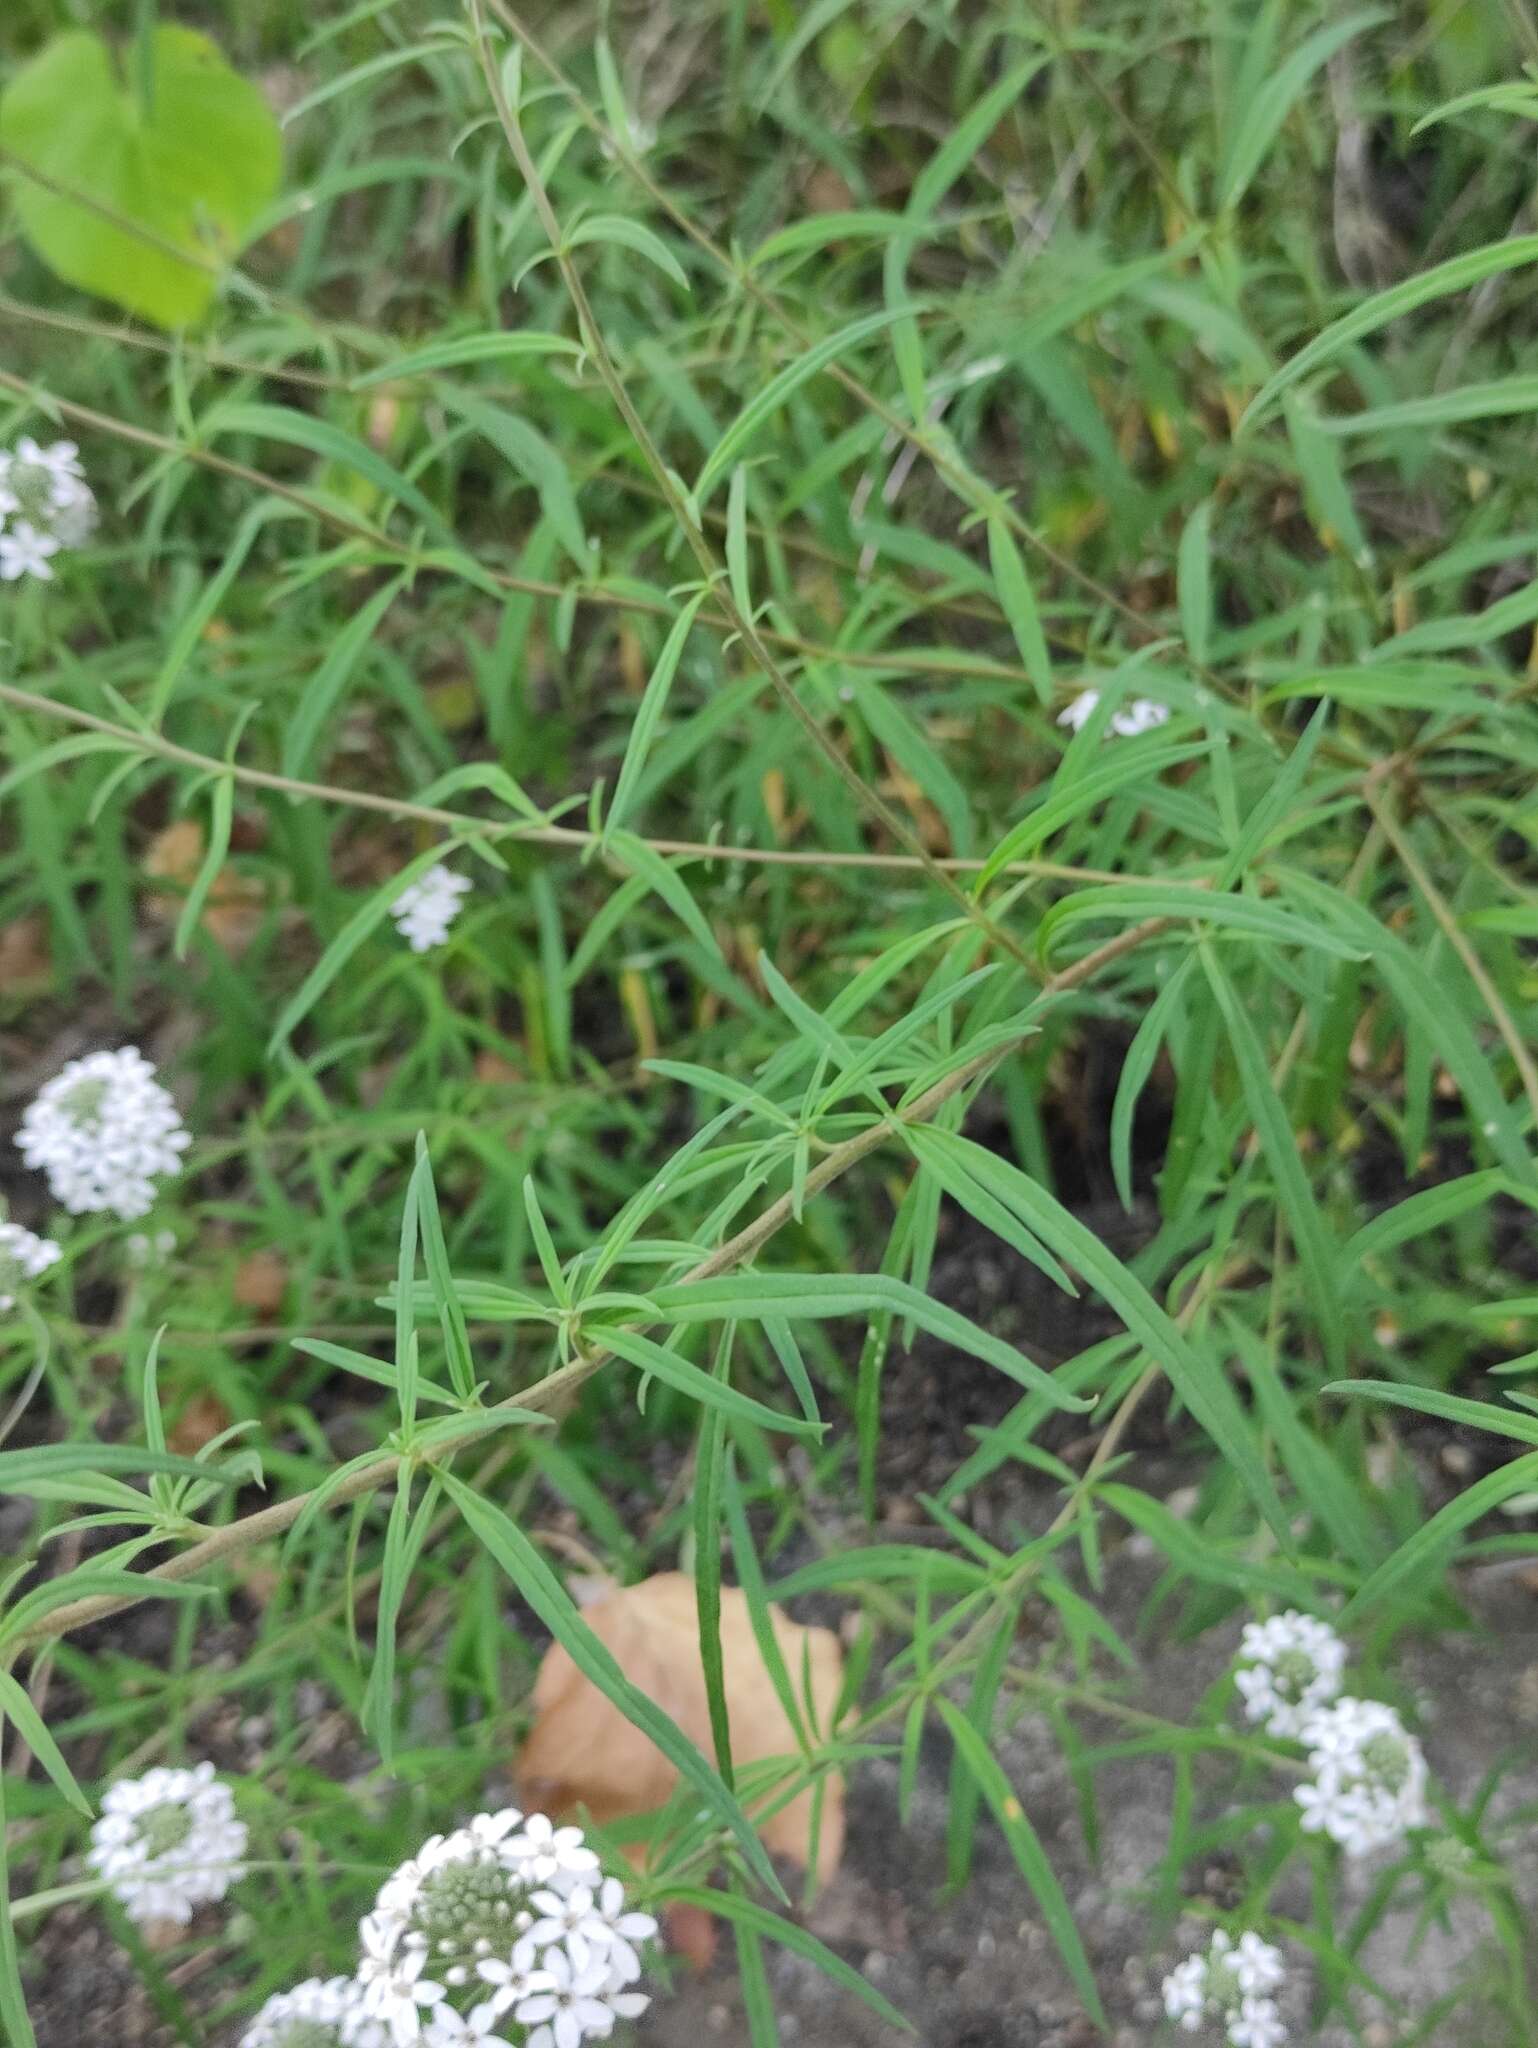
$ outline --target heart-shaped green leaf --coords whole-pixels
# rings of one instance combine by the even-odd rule
[[[124,76],[102,38],[84,31],[58,35],[15,77],[0,100],[0,146],[18,167],[12,188],[23,231],[38,254],[60,277],[171,329],[195,321],[209,304],[220,267],[231,258],[279,184],[281,147],[277,123],[258,90],[230,69],[211,40],[183,27],[159,26],[150,40],[145,77],[131,62]]]

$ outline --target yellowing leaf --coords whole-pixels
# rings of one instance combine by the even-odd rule
[[[555,1814],[585,1808],[599,1824],[655,1810],[669,1798],[678,1779],[674,1767],[576,1667],[564,1649],[556,1644],[546,1654],[533,1689],[534,1722],[515,1769],[525,1801]],[[713,1748],[693,1580],[677,1572],[660,1574],[583,1606],[583,1620],[616,1659],[630,1682],[663,1709],[709,1758]],[[720,1632],[733,1764],[740,1780],[746,1767],[771,1759],[797,1759],[797,1740],[754,1638],[746,1595],[730,1587],[722,1590]],[[814,1794],[807,1790],[764,1821],[760,1832],[768,1849],[806,1868],[815,1849],[817,1877],[825,1884],[839,1866],[844,1834],[844,1782],[835,1774],[824,1779],[820,1817],[814,1822]],[[810,1675],[811,1704],[802,1710],[811,1741],[826,1740],[842,1680],[842,1650],[831,1630],[802,1627],[772,1605],[769,1610],[785,1669],[800,1699],[805,1669]]]
[[[137,76],[136,50],[128,49],[124,76],[101,37],[82,29],[58,35],[16,75],[0,99],[0,149],[38,177],[16,176],[13,193],[23,232],[39,255],[64,281],[104,296],[168,329],[195,322],[208,307],[220,267],[234,256],[280,182],[281,148],[278,125],[258,90],[230,69],[211,40],[187,28],[162,24],[152,34],[147,79]]]

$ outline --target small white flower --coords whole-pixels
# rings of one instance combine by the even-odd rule
[[[248,1830],[235,1816],[230,1789],[214,1780],[212,1763],[204,1762],[188,1770],[156,1767],[139,1779],[118,1781],[102,1797],[102,1817],[93,1828],[87,1859],[134,1919],[187,1923],[197,1905],[221,1898],[233,1883],[246,1850]]]
[[[28,574],[42,580],[51,580],[53,575],[49,559],[59,551],[61,544],[52,534],[39,530],[26,521],[19,521],[0,533],[0,581],[15,581]]]
[[[422,1975],[427,1958],[424,1947],[405,1945],[400,1921],[378,1913],[365,1917],[359,1928],[362,1955],[357,1973],[365,2015],[386,2024],[395,2044],[410,2044],[421,2036],[423,2010],[438,2005],[446,1995],[445,1986]]]
[[[1202,1955],[1192,1955],[1163,1979],[1162,1990],[1166,2014],[1188,2031],[1195,2031],[1201,2025],[1206,2003],[1206,1962]]]
[[[1252,1931],[1245,1931],[1228,1958],[1242,1990],[1247,1994],[1258,1994],[1272,1990],[1282,1983],[1285,1972],[1281,1952]]]
[[[155,1079],[155,1069],[135,1047],[112,1052],[100,1051],[72,1061],[41,1089],[22,1117],[16,1141],[26,1165],[44,1170],[54,1197],[71,1213],[108,1212],[130,1221],[144,1214],[154,1201],[156,1179],[180,1170],[181,1154],[192,1143],[171,1096]]]
[[[515,2044],[494,2030],[498,2015],[490,2002],[477,2005],[464,2017],[446,2004],[440,2004],[433,2009],[423,2038],[428,2048],[515,2048]]]
[[[363,2015],[361,1993],[355,1980],[339,1977],[328,1980],[313,1978],[268,1999],[240,2038],[239,2048],[387,2048],[386,2030]]]
[[[469,880],[438,863],[401,891],[391,904],[391,914],[402,937],[407,939],[413,951],[423,952],[444,942],[460,908],[460,899],[472,888]]]
[[[492,1987],[492,1994],[487,2004],[493,2015],[498,2016],[534,1993],[554,1988],[555,1980],[548,1971],[535,1967],[536,1952],[531,1941],[520,1941],[509,1957],[489,1957],[477,1962],[477,1973],[481,1980]]]
[[[10,1311],[15,1305],[18,1291],[24,1282],[38,1277],[61,1257],[61,1249],[55,1242],[40,1237],[20,1225],[0,1221],[0,1312]]]
[[[629,1983],[641,1975],[642,1964],[634,1944],[654,1939],[658,1933],[658,1923],[651,1915],[635,1910],[626,1911],[624,1888],[618,1879],[610,1877],[604,1880],[598,1896],[598,1912],[605,1930],[612,1965],[623,1972],[621,1981]]]
[[[550,1950],[545,1959],[546,1974],[551,1978],[550,1986],[522,1999],[513,2012],[518,2023],[537,2028],[544,2022],[552,2048],[577,2048],[584,2039],[606,2037],[612,2030],[616,2011],[607,2001],[608,1972],[602,1962],[578,1969],[561,1950]]]
[[[524,1816],[518,1808],[509,1807],[493,1812],[482,1812],[472,1817],[465,1830],[479,1846],[500,1850],[505,1839],[523,1821]]]
[[[1228,2039],[1233,2048],[1277,2048],[1285,2040],[1286,2029],[1279,2017],[1277,2005],[1272,1999],[1245,1996],[1236,2012],[1228,2019]]]
[[[632,1980],[619,1963],[611,1957],[611,1970],[598,1997],[617,2019],[631,2019],[639,2017],[651,2003],[650,1997],[626,1988]]]
[[[594,1893],[585,1885],[577,1884],[565,1896],[548,1890],[535,1891],[530,1898],[530,1904],[540,1916],[528,1930],[527,1941],[537,1949],[563,1947],[575,1967],[584,1968],[591,1959],[595,1944],[601,1953],[606,1950],[611,1930],[601,1913],[595,1910]]]
[[[1168,707],[1146,698],[1138,698],[1115,710],[1109,722],[1109,731],[1119,736],[1136,736],[1164,724],[1171,717]],[[1089,688],[1080,692],[1059,715],[1056,722],[1077,732],[1083,728],[1099,705],[1101,694],[1097,689]]]
[[[1135,736],[1163,725],[1171,715],[1168,707],[1146,698],[1138,698],[1115,713],[1110,722],[1110,731],[1121,736]]]
[[[456,1838],[436,1833],[424,1842],[413,1857],[402,1863],[380,1889],[375,1902],[375,1915],[406,1923],[420,1898],[424,1882],[432,1872],[453,1859],[456,1853]]]
[[[1262,1622],[1250,1622],[1243,1630],[1234,1684],[1245,1701],[1248,1719],[1261,1723],[1269,1734],[1285,1739],[1299,1739],[1316,1711],[1337,1697],[1343,1680],[1348,1648],[1340,1636],[1323,1621],[1292,1609]]]
[[[1093,689],[1085,689],[1079,693],[1059,715],[1056,722],[1075,731],[1081,730],[1097,707],[1100,699],[1100,693]]]
[[[519,1832],[507,1840],[504,1846],[508,1857],[518,1859],[519,1868],[531,1883],[545,1885],[559,1879],[588,1883],[599,1872],[599,1860],[595,1852],[586,1846],[582,1830],[572,1826],[557,1828],[544,1814],[532,1814],[526,1817]]]

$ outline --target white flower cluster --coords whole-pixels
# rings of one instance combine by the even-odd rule
[[[619,2019],[637,2017],[650,2001],[632,1988],[643,1969],[636,1945],[656,1935],[654,1919],[626,1909],[623,1885],[600,1873],[598,1859],[577,1827],[555,1827],[546,1816],[507,1810],[481,1814],[449,1836],[434,1836],[387,1880],[359,1931],[364,1954],[358,1972],[363,2016],[386,2026],[396,2044],[482,2044],[489,2048],[576,2048],[585,2040],[607,2039]]]
[[[61,1257],[61,1248],[55,1242],[40,1237],[23,1226],[8,1222],[0,1222],[0,1312],[10,1311],[15,1305],[18,1291],[25,1281],[37,1277]]]
[[[1145,698],[1138,698],[1116,710],[1110,719],[1109,728],[1113,734],[1126,737],[1136,736],[1163,725],[1171,715],[1167,706]],[[1081,691],[1058,717],[1057,723],[1078,732],[1085,725],[1099,704],[1100,692],[1092,688]]]
[[[44,580],[52,579],[51,558],[63,549],[81,545],[95,524],[96,502],[82,475],[76,444],[60,440],[45,448],[23,436],[13,450],[0,452],[0,581],[14,581],[28,575]]]
[[[156,1177],[179,1171],[181,1154],[191,1142],[171,1095],[155,1080],[155,1069],[135,1047],[114,1052],[100,1051],[72,1061],[42,1089],[23,1115],[16,1142],[27,1165],[45,1170],[53,1196],[71,1213],[110,1212],[126,1220],[142,1216],[152,1205]]]
[[[1280,1952],[1252,1931],[1241,1934],[1236,1945],[1223,1930],[1216,1930],[1206,1951],[1191,1956],[1164,1980],[1162,1988],[1166,2012],[1184,2031],[1196,2032],[1210,2019],[1222,2022],[1231,2048],[1277,2048],[1287,2035],[1275,2001],[1269,1994],[1283,1982],[1284,1970]]]
[[[1271,1735],[1305,1745],[1313,1781],[1294,1790],[1305,1830],[1325,1833],[1353,1857],[1399,1842],[1408,1830],[1427,1825],[1427,1768],[1421,1747],[1394,1709],[1381,1702],[1342,1696],[1348,1646],[1327,1623],[1293,1609],[1244,1628],[1234,1677],[1250,1720],[1260,1722]]]
[[[1353,1857],[1397,1843],[1408,1830],[1427,1825],[1427,1769],[1419,1741],[1406,1730],[1397,1712],[1383,1702],[1343,1697],[1312,1715],[1301,1737],[1308,1746],[1313,1782],[1295,1790],[1305,1830],[1325,1833]]]
[[[354,1979],[338,1977],[329,1980],[309,1979],[290,1990],[270,1997],[240,2038],[239,2048],[388,2048],[387,2030],[363,2014],[361,1990]]]
[[[1245,1701],[1247,1715],[1275,1737],[1293,1740],[1301,1738],[1312,1715],[1340,1694],[1347,1655],[1347,1644],[1327,1623],[1294,1609],[1266,1620],[1245,1625],[1234,1682]]]
[[[402,937],[407,939],[413,951],[423,952],[444,942],[460,908],[460,900],[473,886],[468,879],[438,863],[401,891],[392,904],[391,913]]]
[[[236,1876],[247,1846],[247,1828],[236,1818],[229,1788],[215,1781],[211,1762],[203,1762],[190,1769],[156,1767],[137,1780],[122,1780],[109,1788],[102,1800],[103,1817],[93,1827],[87,1862],[100,1873],[132,1918],[142,1921],[166,1920],[185,1925],[197,1905],[223,1897]]]

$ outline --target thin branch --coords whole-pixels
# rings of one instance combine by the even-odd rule
[[[374,792],[312,782],[210,756],[179,745],[154,732],[124,726],[64,703],[0,682],[0,701],[44,717],[109,736],[126,748],[213,776],[228,776],[238,784],[460,831],[474,831],[487,838],[582,850],[600,845],[602,835],[582,828],[479,819],[465,813]],[[929,863],[951,873],[979,872],[986,864],[984,859],[930,856],[927,862],[910,855],[774,848],[648,837],[643,842],[660,854],[709,862],[730,862],[803,868],[919,872]],[[1088,883],[1123,882],[1127,876],[1112,871],[1032,859],[1011,862],[1001,873]]]
[[[195,442],[181,442],[48,391],[16,373],[0,369],[0,385],[62,419],[172,458],[188,461],[290,502],[325,527],[368,545],[386,559],[425,574],[457,573],[442,558],[412,547],[267,472],[231,460]],[[758,638],[782,652],[840,667],[928,677],[942,682],[967,677],[1030,689],[1030,678],[1022,666],[957,650],[942,661],[898,649],[888,653],[840,648],[784,629],[758,626]],[[500,591],[552,600],[568,599],[590,608],[670,621],[675,614],[664,602],[613,589],[600,582],[569,585],[527,576],[477,563],[480,574]],[[697,623],[727,635],[739,630],[725,612],[705,606],[697,616]]]
[[[12,1640],[17,1649],[48,1642],[137,1605],[153,1595],[154,1584],[181,1582],[291,1528],[315,1497],[312,1491],[267,1506],[221,1529],[144,1574],[144,1595],[94,1595],[57,1608]],[[816,1195],[882,1146],[900,1126],[928,1122],[946,1104],[1026,1042],[1029,1032],[980,1053],[884,1120],[833,1148],[806,1176],[804,1197]],[[794,1193],[787,1192],[682,1277],[681,1286],[711,1279],[755,1258],[799,1209]],[[1070,991],[1170,926],[1171,919],[1153,918],[1132,927],[1045,980],[1042,993],[1053,997]],[[558,1406],[614,1357],[601,1345],[492,1407],[515,1406],[542,1412]],[[329,1488],[325,1505],[331,1509],[360,1498],[393,1481],[405,1460],[397,1453],[385,1452]],[[434,1459],[444,1459],[484,1434],[478,1427],[434,1447]]]

